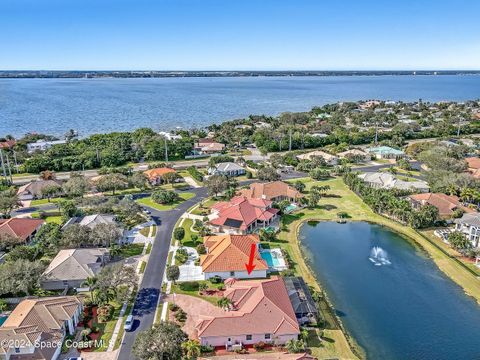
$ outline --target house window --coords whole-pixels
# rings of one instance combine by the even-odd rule
[[[252,335],[246,335],[246,339],[247,341],[251,341],[252,339]]]
[[[265,334],[265,340],[270,340],[271,338],[271,334]]]
[[[20,348],[16,347],[15,348],[15,353],[20,353]]]
[[[231,277],[235,276],[235,272],[234,271],[230,271],[230,276],[233,276]]]

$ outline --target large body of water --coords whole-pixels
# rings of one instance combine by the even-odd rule
[[[400,236],[383,227],[363,222],[342,224],[331,222],[303,224],[301,231],[301,239],[313,270],[326,291],[348,331],[366,351],[368,359],[419,359],[424,360],[459,359],[466,360],[480,359],[480,308],[474,300],[464,294],[461,288],[445,276],[426,255]]]
[[[275,115],[287,111],[307,111],[314,106],[341,101],[373,99],[412,101],[420,99],[431,101],[452,100],[460,101],[480,98],[480,76],[471,75],[443,76],[350,76],[328,77],[253,77],[110,79],[0,79],[0,136],[8,134],[19,136],[33,131],[58,135],[62,135],[70,128],[76,129],[83,135],[99,132],[126,131],[141,127],[151,127],[157,130],[169,130],[178,126],[186,128],[198,127],[255,114]]]

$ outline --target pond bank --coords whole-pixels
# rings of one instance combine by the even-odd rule
[[[369,359],[428,359],[475,358],[478,353],[476,334],[480,333],[480,309],[474,299],[465,295],[461,288],[439,270],[425,251],[395,232],[383,226],[366,222],[349,222],[343,225],[333,221],[304,223],[300,230],[300,238],[306,261],[324,288],[348,331],[365,350]]]
[[[307,283],[317,289],[322,291],[322,286],[304,260],[299,240],[299,231],[302,224],[307,221],[327,221],[336,220],[338,211],[346,211],[350,217],[348,221],[365,221],[385,226],[400,234],[425,250],[441,271],[456,283],[462,287],[465,293],[473,297],[480,303],[480,282],[474,274],[466,270],[457,260],[450,257],[413,229],[407,227],[373,213],[369,207],[351,191],[347,188],[341,179],[337,178],[318,182],[310,179],[301,179],[306,185],[306,192],[314,185],[329,185],[331,189],[329,192],[332,196],[321,198],[319,208],[313,210],[303,209],[294,214],[285,217],[283,224],[283,230],[279,236],[282,247],[289,251],[295,264],[297,274],[303,277]],[[363,350],[356,344],[354,339],[350,339],[351,356],[354,352],[361,355]],[[348,334],[341,339],[346,342],[348,338]],[[343,354],[345,358],[349,358],[347,354]]]

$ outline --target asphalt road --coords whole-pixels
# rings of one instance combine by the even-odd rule
[[[132,313],[135,321],[132,331],[126,332],[121,344],[118,360],[127,360],[135,358],[131,353],[134,341],[139,332],[151,328],[155,320],[155,314],[158,301],[161,294],[161,289],[173,230],[178,220],[185,211],[208,196],[206,187],[187,190],[196,194],[196,196],[182,203],[176,208],[169,211],[160,211],[150,208],[152,218],[155,222],[157,226],[157,232],[148,263],[145,270],[143,279],[137,295]],[[282,175],[283,180],[302,177],[306,176],[305,173],[296,172]],[[243,186],[256,181],[255,179],[240,182],[239,185]]]
[[[206,188],[189,189],[189,191],[195,193],[196,196],[182,203],[175,210],[165,211],[160,211],[150,208],[152,218],[157,225],[157,232],[145,271],[144,276],[137,295],[132,313],[135,319],[133,330],[125,333],[120,350],[118,360],[129,360],[134,358],[131,352],[135,339],[139,332],[151,328],[154,322],[156,309],[160,294],[163,280],[163,275],[165,270],[172,232],[177,221],[186,210],[208,196]]]

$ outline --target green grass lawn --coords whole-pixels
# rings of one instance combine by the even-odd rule
[[[146,251],[146,255],[150,254],[152,249],[152,245],[150,242],[147,246]]]
[[[175,208],[181,203],[194,197],[195,195],[194,193],[188,192],[182,192],[184,193],[179,193],[179,195],[182,200],[176,202],[172,204],[165,205],[154,202],[152,198],[150,197],[140,199],[136,200],[137,203],[153,208],[160,211],[166,211],[171,210]]]
[[[128,257],[141,255],[143,251],[144,245],[145,244],[128,244],[121,247],[119,256],[123,258],[127,258]]]
[[[48,223],[55,223],[61,225],[63,223],[62,216],[49,216],[44,220]]]
[[[210,207],[214,205],[214,204],[218,202],[219,201],[212,198],[205,199],[207,200],[202,201],[201,206],[200,205],[195,208],[191,213],[195,215],[200,215],[207,216],[210,212]]]
[[[191,231],[191,228],[193,224],[194,223],[192,219],[185,219],[182,225],[182,226],[185,230],[185,236],[183,240],[182,241],[182,245],[184,246],[191,247],[195,247],[199,244],[203,242],[203,241],[199,234]],[[194,244],[191,240],[191,236],[193,233],[199,236],[199,238],[196,244]]]
[[[56,198],[51,198],[50,201],[47,199],[36,199],[31,201],[31,205],[29,206],[34,206],[43,205],[51,203],[54,204],[58,202],[64,198],[58,197]]]
[[[215,296],[210,296],[200,295],[198,289],[191,289],[184,285],[187,283],[178,283],[176,284],[172,284],[172,288],[171,291],[177,294],[182,294],[191,296],[199,298],[207,301],[213,304],[213,305],[217,305],[217,300],[218,302],[219,297]],[[200,281],[196,281],[193,283],[199,283],[197,284],[206,283],[210,289],[221,288],[224,284],[213,284],[207,280]],[[188,282],[188,283],[192,283],[192,282]]]
[[[39,211],[31,213],[31,217],[37,219],[43,218],[46,222],[47,223],[56,223],[61,225],[63,222],[62,216],[60,216],[58,211],[54,210],[54,211],[43,212],[39,212]]]
[[[161,188],[167,190],[176,190],[189,189],[190,187],[190,185],[184,182],[180,182],[182,183],[167,184],[161,185],[156,188]]]
[[[126,189],[118,190],[115,191],[115,195],[124,195],[140,193],[147,191],[149,190],[147,190],[136,188],[130,188]],[[107,191],[102,193],[106,196],[113,196],[113,191]]]

